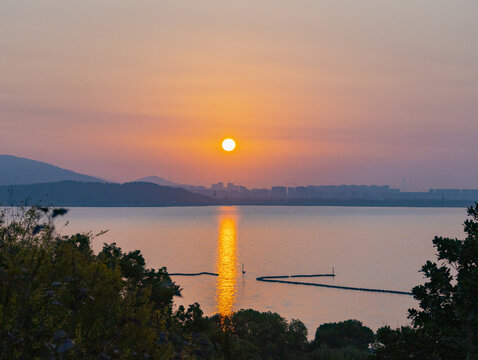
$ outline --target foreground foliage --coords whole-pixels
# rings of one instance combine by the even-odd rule
[[[469,219],[464,222],[464,230],[467,236],[464,240],[454,239],[443,237],[435,237],[433,243],[437,251],[437,262],[428,261],[421,269],[428,281],[423,285],[417,286],[412,291],[415,298],[419,303],[420,309],[409,309],[409,317],[412,321],[413,328],[405,327],[395,330],[385,327],[378,330],[375,359],[414,359],[429,360],[478,359],[478,204],[473,207],[468,208]]]
[[[356,320],[321,325],[316,331],[314,342],[307,341],[307,328],[298,320],[287,321],[276,313],[241,310],[226,318],[204,316],[198,303],[173,310],[173,298],[180,295],[180,287],[171,280],[165,268],[149,270],[140,251],[124,252],[114,243],[105,245],[97,255],[92,251],[91,242],[96,235],[91,234],[61,235],[54,229],[53,220],[67,212],[63,209],[33,208],[0,215],[0,359],[273,359],[362,360],[369,358],[380,360],[408,359],[435,360],[478,359],[478,205],[467,210],[471,218],[464,222],[465,240],[436,237],[433,242],[437,250],[437,262],[429,261],[421,268],[428,282],[412,289],[420,308],[408,310],[413,326],[393,330],[389,327],[380,328],[376,334]]]
[[[114,244],[105,244],[101,252],[94,254],[91,247],[92,234],[78,234],[71,236],[62,236],[54,229],[53,220],[67,212],[63,209],[31,208],[7,216],[1,214],[0,222],[0,358],[5,359],[365,359],[368,352],[348,341],[345,348],[331,348],[325,342],[307,342],[307,328],[298,320],[287,321],[277,314],[269,312],[262,313],[252,310],[241,310],[224,320],[218,316],[204,317],[199,304],[193,304],[187,309],[181,306],[173,312],[173,296],[180,296],[180,288],[170,278],[165,268],[157,270],[146,268],[145,260],[139,251],[124,252]]]

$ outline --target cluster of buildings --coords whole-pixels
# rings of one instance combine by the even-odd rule
[[[401,192],[399,189],[391,188],[387,185],[382,186],[370,185],[341,185],[319,186],[313,185],[292,187],[280,186],[273,186],[270,188],[258,188],[248,189],[247,187],[235,184],[231,182],[224,184],[222,181],[211,185],[209,188],[202,186],[189,186],[187,190],[217,199],[234,200],[288,200],[299,199],[322,200],[371,200],[376,201],[393,200],[418,201],[441,200],[453,200],[478,201],[478,189],[431,189],[427,192]]]

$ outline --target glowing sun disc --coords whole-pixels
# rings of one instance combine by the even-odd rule
[[[229,152],[235,149],[236,145],[234,140],[229,138],[222,141],[222,147],[224,150]]]

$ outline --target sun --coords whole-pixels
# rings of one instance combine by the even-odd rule
[[[230,138],[226,138],[228,139],[224,139],[222,143],[222,147],[225,151],[230,152],[234,150],[236,146],[236,144],[234,140]]]

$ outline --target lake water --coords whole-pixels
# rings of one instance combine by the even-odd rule
[[[77,232],[109,230],[106,234],[94,240],[94,250],[99,252],[104,242],[115,242],[126,251],[141,249],[149,268],[166,266],[169,272],[199,272],[203,271],[219,273],[219,277],[207,276],[190,277],[176,276],[172,277],[182,288],[183,297],[175,299],[175,305],[198,302],[207,316],[219,312],[225,314],[238,309],[252,308],[257,310],[277,312],[288,319],[301,319],[309,329],[309,336],[313,337],[316,327],[322,323],[356,319],[375,330],[384,325],[395,327],[408,324],[407,309],[416,305],[411,296],[341,290],[307,286],[259,282],[255,280],[258,276],[329,273],[335,268],[336,278],[303,279],[308,282],[321,282],[339,285],[409,291],[414,285],[423,282],[423,277],[418,271],[427,259],[434,259],[432,240],[435,235],[450,236],[463,238],[462,224],[466,214],[465,209],[451,208],[377,208],[355,207],[272,207],[248,206],[212,207],[131,208],[72,208],[66,218],[70,223],[61,231],[65,234]],[[246,274],[242,275],[241,264],[245,266]],[[60,229],[64,218],[57,224]]]

